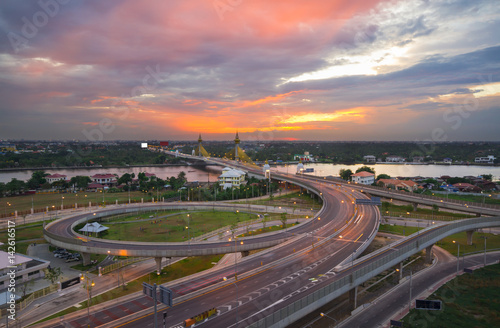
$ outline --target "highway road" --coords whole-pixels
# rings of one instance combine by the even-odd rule
[[[169,320],[175,326],[180,324],[186,319],[216,306],[220,311],[220,315],[205,324],[212,327],[246,326],[249,322],[278,309],[280,304],[262,311],[262,309],[275,302],[286,304],[304,292],[294,294],[282,302],[279,299],[298,290],[302,286],[328,272],[334,267],[354,253],[378,228],[378,210],[373,206],[358,207],[358,215],[354,216],[353,198],[345,193],[329,184],[307,182],[315,185],[322,195],[324,202],[324,207],[320,217],[305,224],[299,229],[293,231],[295,239],[284,246],[275,248],[273,252],[268,252],[240,261],[237,265],[238,278],[236,284],[232,283],[206,294],[184,300],[167,311]],[[222,281],[224,276],[234,282],[236,266],[214,271],[198,279],[170,287],[178,297]],[[92,314],[92,321],[95,326],[140,310],[144,306],[151,305],[146,298],[142,297],[128,306],[124,304]],[[67,224],[50,226],[52,232],[68,236],[73,235]],[[153,321],[151,315],[124,325],[130,327],[146,326]],[[70,324],[74,326],[85,325],[87,320],[85,315]],[[343,227],[342,235],[325,242],[327,238]],[[236,325],[236,312],[238,312],[238,321],[243,321]],[[254,272],[248,276],[244,276],[243,272]],[[262,264],[274,263],[269,267]],[[358,193],[354,197],[363,197]],[[236,289],[239,296],[236,301]],[[225,245],[231,242],[221,243]]]

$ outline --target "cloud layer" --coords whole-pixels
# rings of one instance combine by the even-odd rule
[[[208,139],[230,139],[238,129],[243,140],[437,140],[499,140],[500,44],[496,33],[500,28],[500,8],[492,1],[418,1],[344,0],[307,2],[299,0],[233,0],[159,1],[140,2],[129,0],[116,2],[64,0],[43,0],[36,2],[5,0],[0,5],[0,138],[51,139],[195,139],[200,132]]]

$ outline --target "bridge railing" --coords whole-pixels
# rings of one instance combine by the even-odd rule
[[[436,227],[430,227],[412,235],[406,238],[414,239],[412,241],[398,249],[392,250],[378,259],[363,266],[320,289],[298,300],[283,308],[278,310],[254,323],[250,323],[248,327],[258,328],[265,327],[277,327],[289,324],[332,300],[363,282],[397,264],[412,254],[417,252],[433,244],[439,240],[447,236],[457,232],[466,230],[494,225],[500,225],[500,217],[489,217],[487,218],[480,218],[468,219]],[[369,254],[367,256],[357,259],[352,265],[356,267],[373,255]],[[418,235],[433,229],[435,229],[418,238]],[[385,247],[389,250],[394,246],[392,245]],[[345,268],[349,269],[350,265],[346,265]]]
[[[440,197],[429,195],[413,193],[405,191],[398,190],[385,188],[383,187],[367,185],[365,187],[363,184],[362,189],[373,189],[387,192],[388,193],[403,195],[418,198],[431,200],[439,202],[445,201],[448,203],[452,203],[462,205],[464,206],[479,207],[491,209],[496,209],[500,210],[500,205],[484,203],[480,202],[471,202],[449,198],[443,199],[443,197]],[[357,184],[356,184],[357,187],[362,186]]]

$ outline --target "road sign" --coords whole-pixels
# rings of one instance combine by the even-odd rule
[[[142,287],[143,285],[143,293],[147,296],[154,298],[153,296],[153,292],[154,288],[152,285],[146,284],[148,283],[143,282]]]
[[[159,294],[160,298],[159,301],[164,304],[170,307],[172,307],[173,304],[172,299],[172,291],[169,289],[163,286],[159,286]]]

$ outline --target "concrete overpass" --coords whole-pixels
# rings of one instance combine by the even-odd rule
[[[384,271],[399,264],[410,256],[425,249],[430,258],[432,245],[440,240],[455,233],[466,231],[471,233],[475,230],[483,228],[500,226],[500,217],[494,217],[467,219],[455,222],[429,227],[394,243],[347,264],[335,268],[318,279],[320,284],[310,282],[297,291],[302,292],[303,296],[286,306],[276,310],[271,315],[263,316],[257,322],[254,318],[251,324],[245,327],[260,328],[270,328],[285,327],[302,317],[328,303],[343,294],[351,291],[355,298],[357,286],[365,282]],[[288,294],[276,303],[282,302],[288,299]]]

